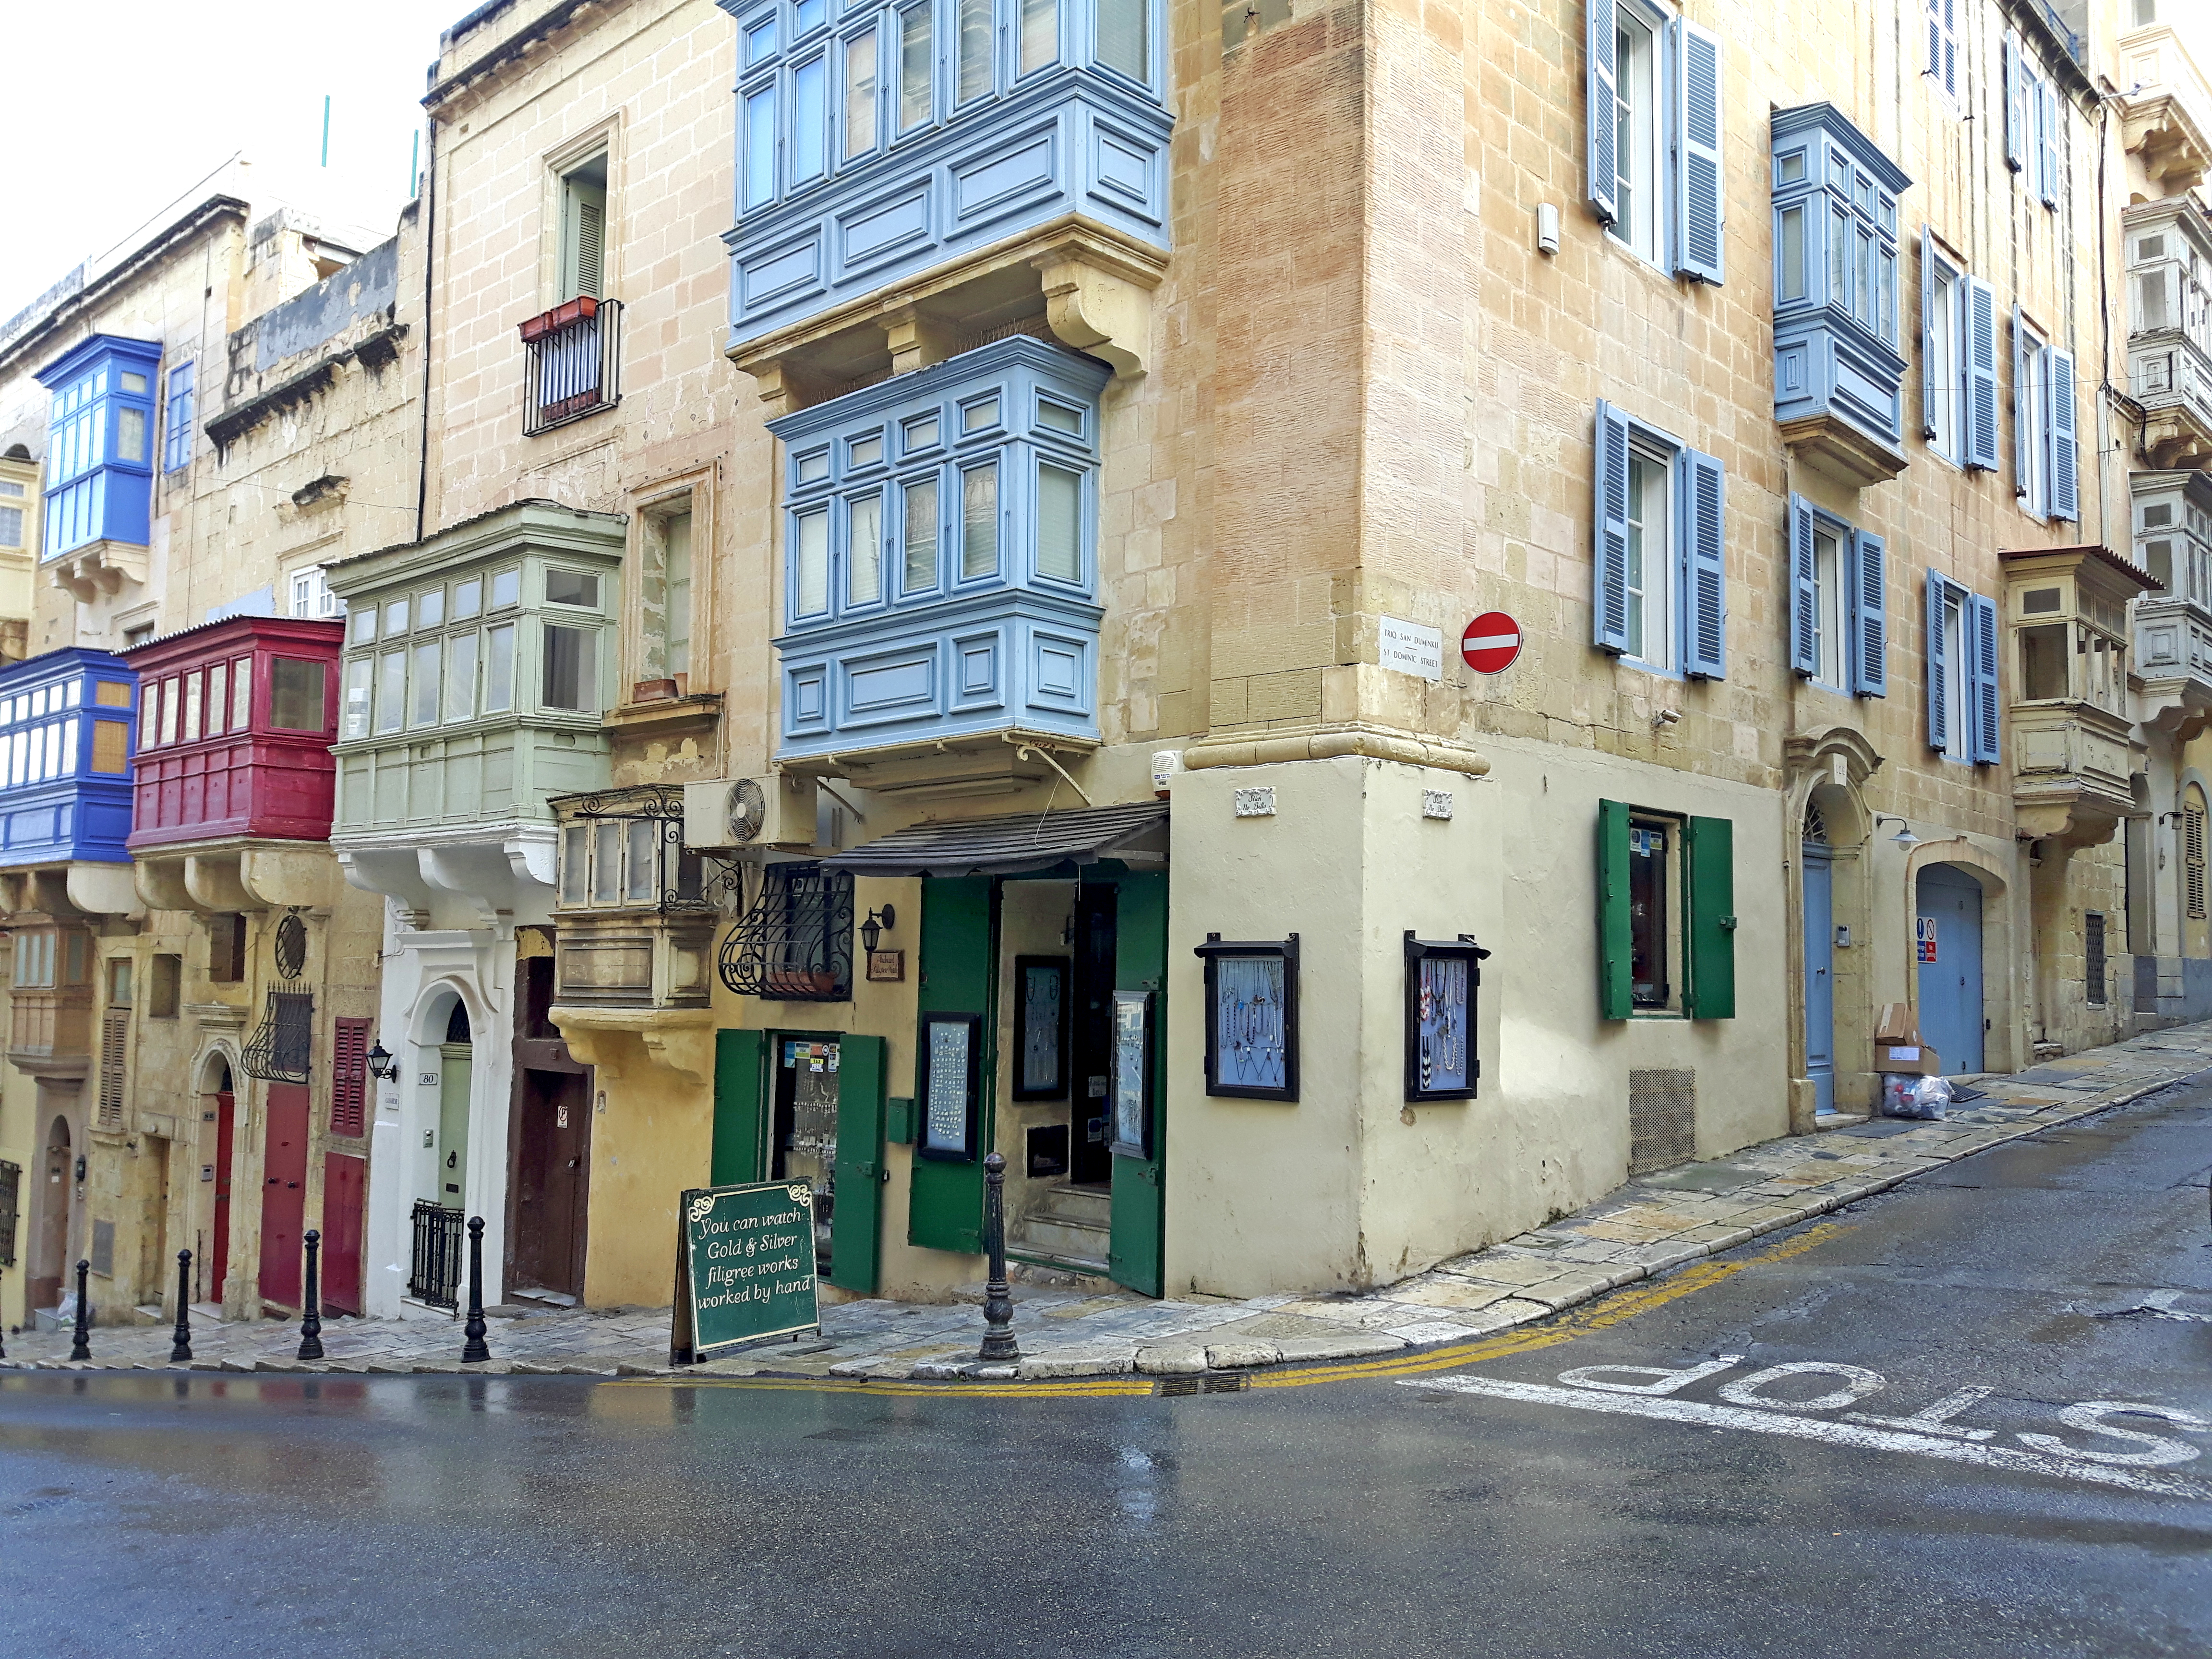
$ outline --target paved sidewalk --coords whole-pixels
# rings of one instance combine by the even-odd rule
[[[2170,1029],[1973,1085],[1986,1093],[1936,1123],[1877,1119],[1819,1135],[1789,1138],[1637,1179],[1577,1216],[1459,1258],[1376,1293],[1164,1300],[1018,1285],[1015,1329],[1024,1355],[1018,1366],[982,1367],[973,1361],[981,1328],[980,1285],[944,1307],[866,1300],[824,1308],[820,1337],[768,1346],[679,1373],[945,1380],[1071,1377],[1137,1372],[1170,1376],[1358,1356],[1459,1341],[1538,1319],[1615,1288],[1839,1207],[1974,1152],[2136,1098],[2212,1066],[2212,1022]],[[326,1321],[324,1362],[298,1362],[296,1327],[269,1322],[194,1325],[195,1370],[391,1374],[462,1371],[600,1376],[667,1374],[668,1310],[501,1311],[489,1320],[490,1364],[462,1367],[459,1324],[439,1318]],[[66,1332],[10,1336],[4,1366],[48,1369],[167,1369],[167,1327],[98,1328],[91,1362],[69,1362]]]

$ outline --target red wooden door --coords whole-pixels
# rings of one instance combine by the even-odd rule
[[[234,1124],[234,1096],[228,1091],[216,1094],[217,1121],[210,1260],[206,1265],[209,1297],[219,1306],[222,1300],[227,1277],[230,1232],[233,1140]]]
[[[325,1309],[358,1315],[362,1312],[362,1273],[366,1160],[358,1157],[332,1152],[325,1155],[324,1186],[320,1292]]]
[[[262,1299],[295,1308],[301,1304],[309,1092],[305,1085],[271,1084],[268,1088],[258,1285]]]

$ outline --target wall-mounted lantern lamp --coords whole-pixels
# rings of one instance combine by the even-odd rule
[[[1882,821],[1895,822],[1900,825],[1898,834],[1890,838],[1892,843],[1901,849],[1907,850],[1921,843],[1921,839],[1912,833],[1906,820],[1887,815],[1875,814],[1875,824],[1877,830]]]
[[[385,1049],[380,1040],[372,1048],[366,1057],[368,1068],[371,1075],[380,1081],[387,1082],[396,1079],[398,1071],[398,1060]]]
[[[887,904],[879,909],[871,909],[859,930],[864,951],[872,953],[877,950],[883,933],[896,927],[896,914],[894,906]]]

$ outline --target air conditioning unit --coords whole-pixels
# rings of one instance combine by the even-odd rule
[[[684,842],[696,848],[801,848],[811,846],[816,840],[817,792],[813,780],[785,775],[684,784]]]

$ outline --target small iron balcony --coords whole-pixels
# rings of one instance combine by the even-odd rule
[[[520,331],[528,355],[525,421],[525,435],[536,435],[619,403],[621,302],[584,296],[568,301],[520,325]]]

